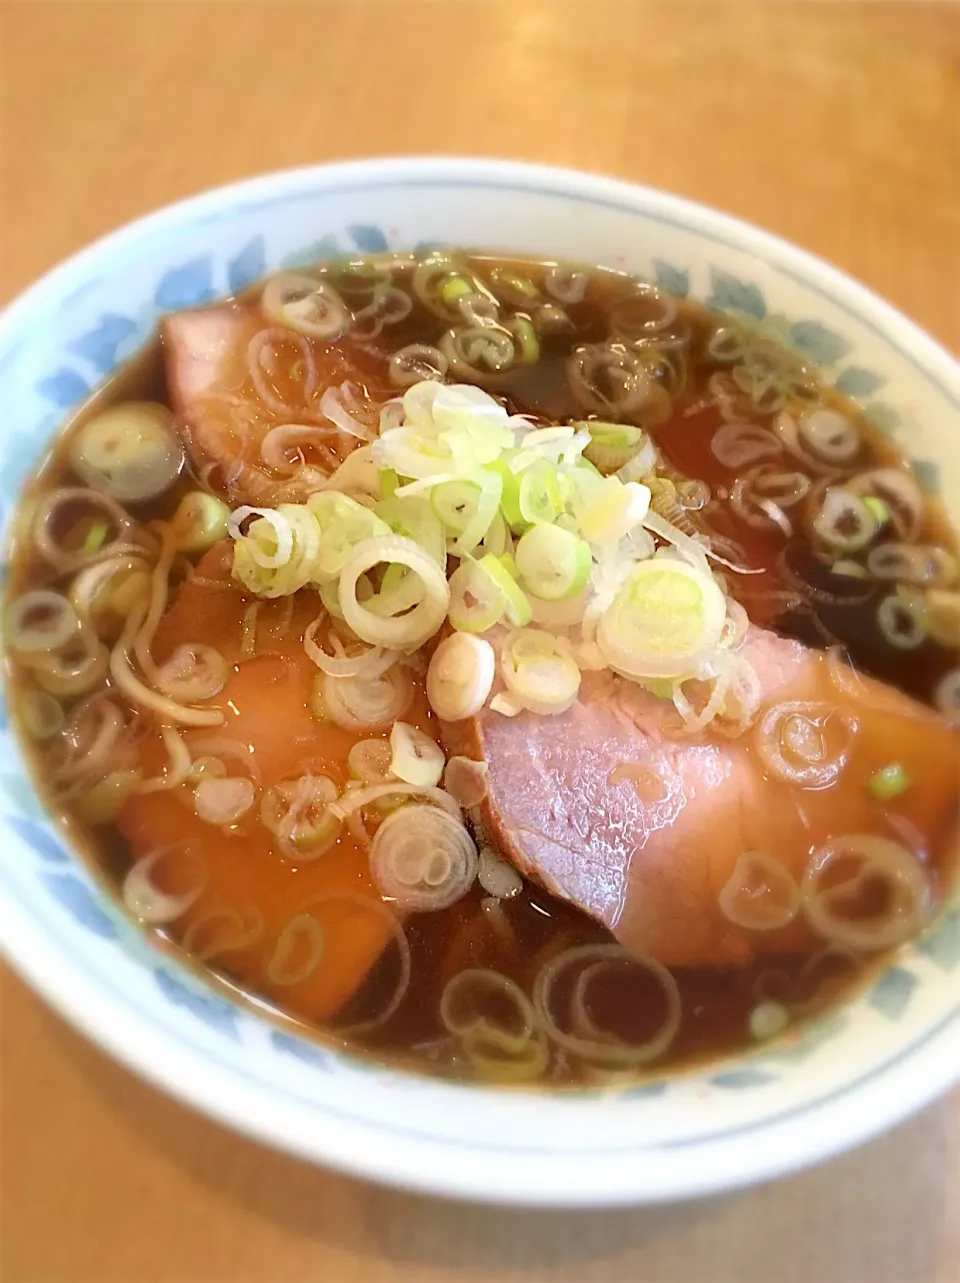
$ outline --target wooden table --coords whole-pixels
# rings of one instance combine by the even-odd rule
[[[701,199],[766,226],[836,262],[916,317],[954,351],[960,348],[960,11],[951,4],[669,0],[319,0],[315,3],[166,0],[0,0],[0,84],[2,91],[0,298],[13,294],[67,253],[125,220],[203,187],[287,165],[377,153],[487,153],[598,169]],[[82,1042],[7,974],[2,981],[2,1278],[5,1283],[199,1283],[539,1281],[686,1283],[956,1283],[960,1278],[960,1093],[883,1139],[817,1170],[759,1190],[672,1209],[558,1216],[452,1206],[363,1186],[259,1149],[159,1096]]]

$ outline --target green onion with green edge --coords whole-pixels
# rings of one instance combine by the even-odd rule
[[[529,602],[517,583],[514,575],[515,563],[509,553],[498,559],[491,554],[486,554],[476,564],[486,572],[503,594],[506,601],[507,618],[513,627],[525,627],[532,617],[532,609]]]
[[[554,523],[563,512],[563,503],[557,480],[557,468],[545,460],[529,467],[523,472],[519,489],[519,506],[522,519],[525,524]]]
[[[446,535],[440,521],[434,513],[428,500],[418,495],[394,496],[377,501],[373,508],[375,515],[385,522],[395,534],[415,540],[442,567],[446,567]]]
[[[506,326],[514,336],[519,353],[521,362],[529,364],[537,361],[540,354],[539,340],[535,328],[529,319],[521,316],[515,316],[508,321]]]
[[[471,479],[442,482],[433,487],[430,493],[430,501],[433,512],[449,531],[457,535],[462,534],[476,513],[481,495],[481,486]]]
[[[391,468],[380,468],[378,471],[378,480],[381,499],[387,499],[392,497],[400,483],[400,479],[397,473]]]
[[[868,572],[864,566],[851,559],[841,559],[833,564],[830,568],[832,574],[856,579],[865,580],[869,578]]]
[[[604,447],[621,449],[638,447],[642,442],[644,435],[643,430],[631,425],[594,421],[583,421],[571,425],[578,428],[583,427],[589,431],[593,443]]]
[[[170,523],[175,548],[180,552],[193,553],[204,553],[217,542],[227,536],[231,511],[228,505],[214,496],[202,491],[189,491],[183,497]]]
[[[499,288],[527,300],[535,300],[539,298],[539,291],[532,281],[516,274],[508,269],[497,268],[490,271],[490,279],[495,288]],[[508,301],[514,301],[508,298]]]
[[[575,534],[559,526],[533,525],[522,537],[516,547],[515,566],[524,588],[535,597],[546,601],[561,600],[578,594],[588,582],[592,568],[592,559],[589,545]]]
[[[82,553],[92,554],[96,552],[103,546],[109,531],[109,526],[103,522],[98,522],[91,525],[87,531],[82,544]]]
[[[888,506],[880,497],[869,495],[863,498],[864,505],[876,519],[878,525],[882,525],[888,521],[890,516],[890,510]]]
[[[870,778],[867,785],[869,791],[878,801],[889,801],[903,794],[912,786],[912,780],[905,768],[898,762],[892,762],[875,773]]]
[[[440,287],[440,298],[445,305],[452,306],[461,298],[474,292],[474,288],[468,280],[460,276],[454,276],[445,280]]]
[[[502,489],[502,478],[498,472],[480,468],[471,473],[476,480],[469,479],[441,482],[432,489],[430,502],[434,513],[447,529],[456,535],[451,551],[458,556],[473,552],[489,529],[499,508]]]
[[[615,472],[631,460],[640,450],[643,444],[645,435],[642,430],[633,426],[592,421],[586,421],[571,425],[577,428],[585,428],[589,431],[591,440],[587,448],[588,456],[584,462],[596,465],[607,473]]]
[[[382,617],[386,617],[400,614],[416,606],[422,595],[422,587],[418,577],[405,566],[398,563],[389,563],[384,572],[378,592],[363,604],[373,613]]]
[[[496,460],[489,466],[501,476],[503,484],[500,501],[500,507],[507,525],[516,530],[523,530],[529,524],[524,518],[520,505],[520,480],[504,459],[500,458]]]

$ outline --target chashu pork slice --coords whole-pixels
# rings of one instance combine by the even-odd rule
[[[721,893],[745,853],[763,852],[775,857],[799,882],[814,852],[831,838],[870,833],[907,843],[927,860],[954,840],[960,775],[960,738],[927,709],[880,683],[849,674],[838,686],[831,674],[831,657],[752,626],[740,650],[759,678],[763,702],[754,726],[735,739],[716,730],[680,735],[674,708],[633,682],[608,674],[586,675],[577,702],[564,714],[544,718],[525,711],[511,719],[487,708],[475,719],[445,725],[446,748],[489,764],[489,793],[475,817],[488,838],[522,873],[601,921],[629,948],[651,954],[668,966],[743,966],[758,954],[809,948],[813,939],[802,924],[774,931],[747,931],[733,924],[720,909]],[[826,754],[846,749],[845,765],[829,787],[800,787],[781,778],[758,748],[762,722],[775,706],[794,701],[817,705],[807,712],[822,726]],[[873,774],[892,763],[900,763],[913,783],[904,793],[884,804],[867,787]]]
[[[393,394],[377,380],[377,363],[371,358],[361,366],[361,355],[338,344],[319,342],[269,323],[254,303],[228,302],[213,307],[170,314],[161,323],[161,341],[168,396],[180,422],[191,466],[202,480],[233,503],[273,506],[280,502],[302,502],[362,441],[337,428],[320,409],[325,391],[348,384],[355,390],[364,414],[375,417],[378,403]]]

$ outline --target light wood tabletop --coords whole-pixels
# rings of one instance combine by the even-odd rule
[[[960,9],[951,4],[672,0],[258,0],[0,0],[0,301],[94,237],[152,208],[208,186],[283,166],[380,153],[440,152],[518,157],[603,171],[696,198],[756,222],[828,258],[887,297],[957,353],[960,341]],[[960,1094],[956,1093],[890,1135],[818,1169],[761,1189],[670,1209],[558,1215],[456,1206],[369,1187],[260,1149],[161,1097],[89,1047],[6,972],[2,978],[0,1274],[5,1283],[279,1283],[306,1279],[346,1283],[593,1283],[956,1283],[960,1278]]]

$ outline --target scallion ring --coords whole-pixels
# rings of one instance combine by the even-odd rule
[[[356,546],[341,572],[339,583],[339,602],[346,622],[364,641],[393,650],[413,651],[437,631],[446,616],[450,601],[450,590],[444,572],[430,554],[410,539],[391,535],[364,540]],[[421,601],[407,614],[396,618],[383,618],[366,609],[357,599],[357,584],[362,575],[380,563],[403,564],[420,577],[425,587]]]
[[[516,563],[523,585],[533,596],[549,601],[561,600],[578,594],[586,585],[592,569],[592,559],[589,544],[575,534],[558,526],[536,525],[523,535],[516,547]]]

